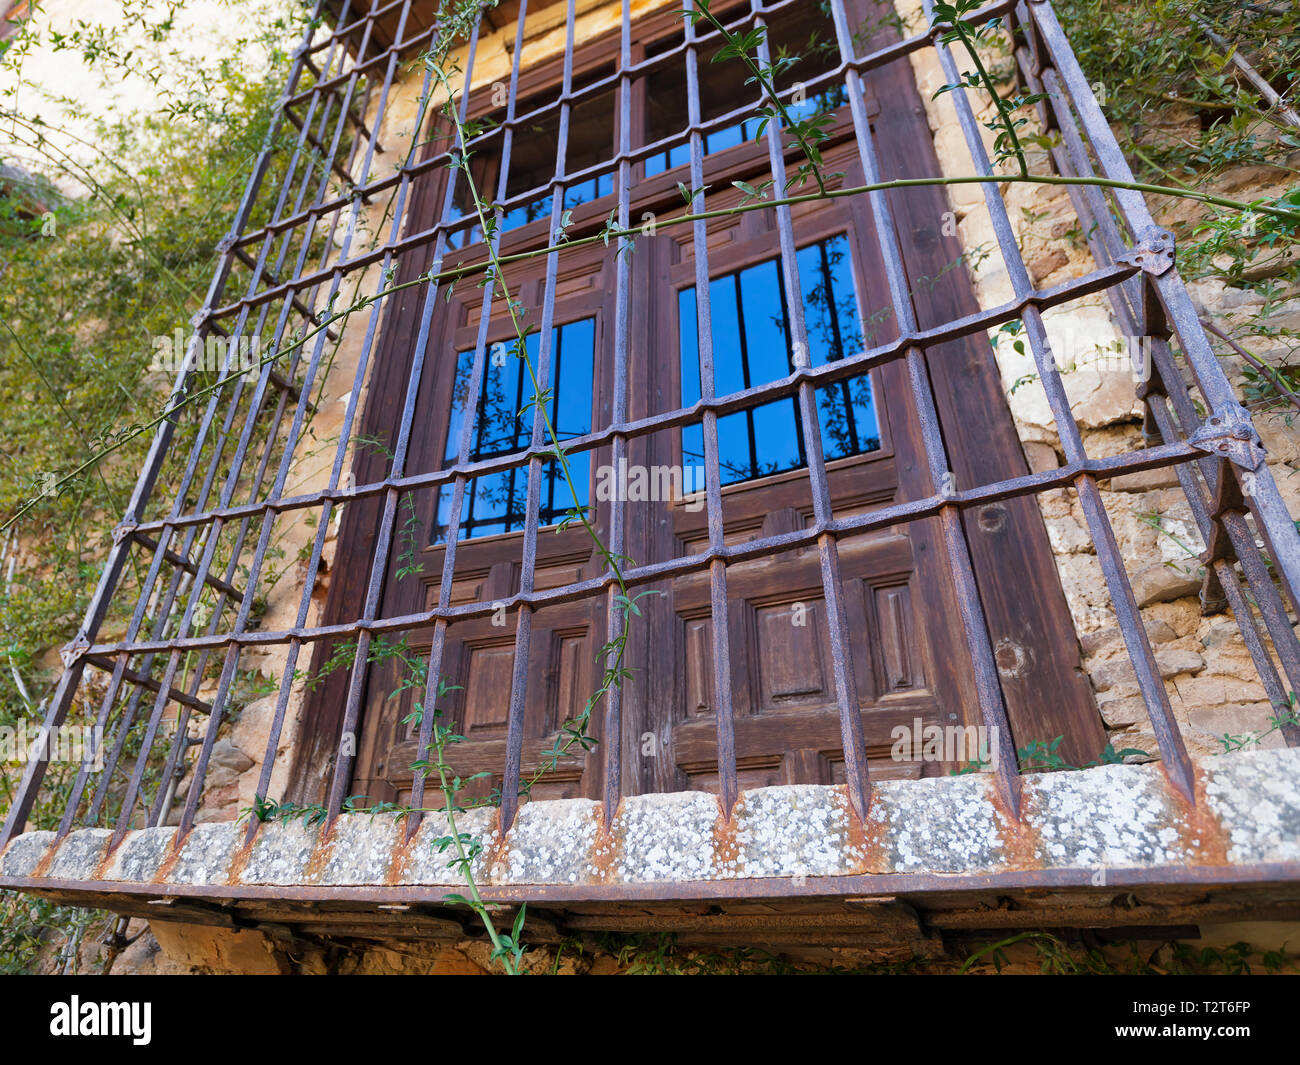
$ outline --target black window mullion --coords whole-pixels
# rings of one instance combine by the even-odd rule
[[[793,357],[793,342],[791,333],[789,308],[784,285],[777,285],[781,306],[781,315],[787,361],[788,372],[793,372],[795,368]],[[798,466],[803,468],[807,463],[802,428],[802,421],[797,397],[791,397],[788,401],[793,411],[795,427],[795,438],[799,457]]]
[[[831,361],[838,361],[844,357],[844,345],[838,315],[836,311],[836,298],[827,249],[827,242],[823,241],[818,245],[823,285],[832,332],[834,350]],[[856,423],[856,418],[851,399],[851,381],[845,380],[839,383],[840,398],[844,408],[850,443],[850,453],[858,453],[860,446]]]
[[[751,379],[742,295],[741,276],[739,272],[731,277],[736,310],[738,327],[737,331],[740,350],[742,377],[742,388],[747,390],[751,385]],[[752,407],[745,410],[749,458],[750,479],[759,476],[755,427]]]

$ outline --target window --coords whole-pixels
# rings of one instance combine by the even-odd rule
[[[490,346],[483,382],[477,399],[478,415],[470,462],[518,452],[529,446],[532,427],[532,408],[523,409],[533,390],[525,362],[511,353],[510,345],[503,343]],[[549,412],[561,441],[591,433],[592,422],[595,321],[589,318],[553,328]],[[525,520],[528,469],[526,465],[471,480],[466,487],[459,538],[466,539],[522,530]],[[557,463],[548,462],[544,465],[540,504],[541,525],[556,523],[572,508],[589,502],[589,454],[582,452],[567,455],[573,483],[579,497],[575,500]],[[468,402],[475,351],[459,352],[443,464],[444,468],[455,463]],[[433,543],[445,542],[450,521],[451,485],[440,489]],[[527,336],[527,351],[535,369],[538,365],[538,333]]]
[[[779,12],[769,24],[770,54],[775,65],[783,67],[776,86],[783,92],[832,70],[839,63],[839,52],[830,18],[810,4],[807,9]],[[704,123],[733,111],[744,101],[759,102],[760,92],[737,62],[715,62],[717,47],[702,52],[697,67],[700,86],[701,118]],[[647,144],[682,132],[688,124],[684,72],[678,62],[658,69],[647,79]],[[814,92],[786,98],[786,110],[796,122],[818,113],[829,114],[848,101],[844,85],[835,84]],[[702,134],[702,150],[706,156],[759,138],[762,118],[748,117],[742,121]],[[684,140],[645,160],[646,177],[689,164],[690,144]],[[650,49],[651,54],[661,53],[681,44],[683,37],[676,34]]]
[[[555,176],[559,137],[559,113],[554,107],[532,122],[519,126],[512,141],[506,201],[533,193],[529,199],[508,209],[503,216],[502,233],[550,216],[553,196],[542,192]],[[572,175],[610,159],[614,150],[615,93],[612,89],[580,101],[572,110],[566,149],[565,174]],[[502,139],[500,135],[471,149],[470,165],[479,194],[489,201],[496,197]],[[609,171],[566,183],[563,207],[571,209],[613,193],[613,173]],[[456,220],[474,211],[467,182],[459,179],[449,220]],[[462,248],[481,239],[477,226],[455,232],[448,243],[454,248]],[[519,102],[517,113],[522,117],[552,101],[553,95],[548,93]],[[507,112],[498,109],[483,120],[485,129],[504,120]],[[588,84],[605,72],[599,71],[582,80]]]
[[[784,377],[794,370],[793,347],[778,259],[773,259],[711,280],[709,292],[714,341],[715,393],[722,396]],[[810,364],[816,367],[860,352],[863,344],[848,241],[842,234],[802,248],[796,254],[804,302]],[[718,418],[720,470],[723,484],[731,484],[805,466],[806,458],[798,401],[792,397]],[[869,375],[864,374],[818,390],[817,397],[825,457],[830,460],[879,449],[879,435]],[[680,357],[683,407],[695,403],[701,396],[695,288],[679,292]],[[702,427],[697,424],[683,428],[683,463],[703,464],[704,456]]]

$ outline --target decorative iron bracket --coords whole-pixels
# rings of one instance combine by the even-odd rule
[[[1265,451],[1246,411],[1238,405],[1213,415],[1188,438],[1193,447],[1225,460],[1219,464],[1209,514],[1210,526],[1205,549],[1199,557],[1206,570],[1201,592],[1202,615],[1223,611],[1228,602],[1214,567],[1220,560],[1232,561],[1236,556],[1224,520],[1227,515],[1244,513],[1247,508],[1241,488],[1265,460]],[[1233,471],[1228,462],[1238,469]]]
[[[1250,471],[1258,469],[1265,457],[1265,451],[1246,411],[1240,405],[1212,416],[1188,438],[1188,444],[1211,455],[1229,460],[1240,469]]]
[[[75,638],[60,649],[59,653],[65,669],[70,669],[80,657],[84,655],[91,647],[91,643],[83,632],[79,632]]]
[[[1134,265],[1143,271],[1154,276],[1160,276],[1172,269],[1175,263],[1175,246],[1172,232],[1156,227],[1145,229],[1140,241],[1129,251],[1114,258],[1117,263]]]

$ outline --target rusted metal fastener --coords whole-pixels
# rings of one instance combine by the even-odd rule
[[[75,638],[61,648],[59,653],[65,669],[71,668],[76,661],[90,649],[91,644],[83,632],[79,632]]]
[[[1241,469],[1252,471],[1258,469],[1265,458],[1265,451],[1246,411],[1239,406],[1212,416],[1188,438],[1188,444],[1211,455],[1228,459]]]
[[[1172,232],[1156,227],[1151,227],[1143,231],[1141,240],[1128,252],[1115,257],[1115,261],[1136,266],[1145,272],[1160,277],[1175,265],[1175,246]]]

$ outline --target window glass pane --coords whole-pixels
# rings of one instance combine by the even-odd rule
[[[777,259],[711,280],[710,298],[713,327],[716,393],[723,395],[785,377],[793,370],[792,346]],[[848,240],[842,234],[803,248],[797,254],[812,365],[820,365],[860,352],[863,348]],[[803,466],[806,460],[797,400],[790,398],[719,417],[719,458],[723,483],[733,483]],[[862,375],[816,392],[826,459],[832,459],[878,449],[879,440],[869,375]],[[683,407],[700,397],[697,308],[693,287],[679,292],[680,351]],[[702,428],[697,425],[683,428],[684,463],[703,462]]]
[[[469,406],[469,387],[473,366],[473,351],[466,351],[458,354],[456,372],[452,392],[452,404],[443,463],[453,463],[458,453],[465,414]]]
[[[552,108],[518,126],[512,141],[509,173],[506,188],[506,200],[536,192],[536,196],[510,209],[503,215],[502,232],[514,229],[551,216],[553,195],[539,192],[555,178],[558,147],[559,108]],[[575,105],[571,114],[565,164],[566,173],[571,174],[611,159],[614,154],[615,95],[612,89]],[[496,200],[503,138],[499,135],[485,144],[473,146],[470,167],[480,196],[487,201]],[[586,178],[566,188],[563,205],[569,209],[613,194],[613,172]],[[450,220],[477,214],[463,174],[457,174]],[[553,101],[553,93],[522,99],[515,112],[525,116]],[[451,248],[461,248],[482,238],[478,226],[454,234],[448,239]],[[596,71],[575,83],[575,90],[609,72]],[[491,114],[489,121],[499,123],[505,120],[504,108]]]
[[[511,343],[489,346],[485,376],[476,403],[478,414],[470,462],[524,450],[531,438],[532,410],[522,410],[533,389],[525,362],[513,356]],[[552,336],[550,416],[562,441],[591,433],[595,328],[594,318],[555,327]],[[464,539],[514,531],[524,527],[528,476],[527,465],[474,479],[466,487],[460,535]],[[577,499],[566,482],[558,462],[544,464],[540,503],[541,524],[555,524],[573,507],[589,502],[590,463],[586,452],[567,456]],[[456,378],[453,387],[444,465],[454,462],[468,405],[468,387],[475,352],[458,353]],[[441,488],[434,529],[434,543],[445,541],[450,521],[451,485]],[[527,338],[527,349],[535,369],[539,353],[537,333]]]
[[[701,395],[700,381],[696,302],[694,288],[687,288],[678,291],[680,334],[681,386],[681,407],[689,407],[699,400]],[[702,466],[704,459],[702,428],[698,423],[682,427],[683,466]]]
[[[859,352],[865,347],[858,315],[851,256],[846,237],[842,234],[800,250],[797,256],[804,302],[810,361],[816,367]],[[818,404],[825,455],[828,460],[877,449],[879,444],[876,414],[868,378],[863,375],[818,391]]]
[[[827,10],[810,4],[776,13],[769,21],[768,40],[771,57],[781,68],[776,87],[783,92],[838,67],[839,54],[834,27]],[[697,62],[701,120],[705,122],[731,112],[746,101],[752,101],[755,111],[760,105],[760,90],[745,81],[747,73],[741,63],[712,61],[716,48],[701,50]],[[688,121],[684,59],[678,59],[650,74],[647,80],[646,144],[683,132]],[[760,117],[747,117],[703,135],[703,154],[708,155],[755,140],[759,135]],[[785,96],[787,111],[795,122],[820,112],[829,112],[849,102],[843,85],[832,85],[820,91],[807,93],[800,104]],[[646,177],[689,164],[689,142],[684,141],[644,160]],[[683,38],[675,35],[648,48],[651,56],[678,46]],[[727,23],[735,17],[735,11],[721,15]]]

